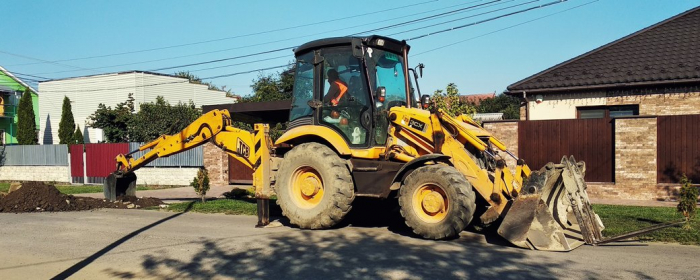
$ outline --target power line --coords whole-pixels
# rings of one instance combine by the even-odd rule
[[[150,70],[148,71],[159,71],[186,67],[200,65],[213,63],[231,60],[255,56],[287,50],[290,50],[295,47],[293,45],[292,47],[288,47],[282,48],[266,51],[243,55],[227,58],[213,60],[195,63],[181,65],[161,68]]]
[[[466,27],[476,25],[487,22],[506,17],[532,10],[549,6],[567,1],[565,0],[561,0],[540,5],[495,17],[472,23],[430,33],[419,36],[408,40],[417,40],[432,35],[452,31]],[[203,78],[201,78],[202,80],[209,79],[214,79],[244,74],[284,67],[292,64],[285,64],[276,66],[251,70]],[[176,82],[169,82],[167,83],[160,83],[148,85],[125,87],[128,88],[152,86],[163,84],[178,83]],[[256,55],[263,53],[269,53],[287,49],[289,48],[280,49],[246,55],[244,57]],[[116,89],[121,89],[119,88],[104,88],[106,89],[86,90],[81,91],[98,91]],[[201,62],[199,63],[195,63],[187,66],[204,64],[212,62]],[[47,91],[50,92],[77,92],[75,91]],[[505,28],[504,29],[495,31],[490,33],[489,34],[507,29],[509,28]],[[216,60],[218,61],[229,60],[234,58]],[[485,34],[478,37],[489,35]],[[538,18],[537,20],[542,18]],[[523,23],[519,25],[525,24]]]
[[[458,12],[463,12],[472,9],[480,7],[484,8],[491,4],[502,1],[503,0],[495,0],[486,3],[475,5],[433,15],[413,20],[369,30],[348,35],[351,36],[355,34],[367,33],[377,30],[394,28],[405,25],[418,23],[419,22],[434,19]],[[229,60],[233,60],[243,58],[292,49],[298,46],[291,46],[269,51],[255,53],[233,57],[188,64],[160,68],[148,70],[146,71],[159,71],[186,67],[220,62]],[[277,42],[286,41],[312,36],[330,32],[323,32],[316,34],[296,37],[280,40],[234,48],[228,49],[227,50],[246,48],[247,47],[263,45]],[[94,68],[95,69],[99,69],[108,68],[138,64],[172,59],[174,58],[163,58],[165,59],[160,59],[141,62],[123,64]],[[40,74],[49,74],[70,72],[74,72],[77,70],[66,70],[68,71],[63,71],[39,73]],[[174,57],[175,58],[179,58],[211,53],[218,52],[217,51]],[[447,7],[450,8],[481,1],[484,0],[480,0]],[[410,16],[426,13],[426,12],[411,14]],[[428,12],[430,12],[442,9],[435,9]],[[386,22],[384,21],[374,22],[376,23]],[[505,3],[515,1],[515,0],[504,2]],[[214,69],[218,67],[207,68],[210,69]],[[357,27],[369,24],[354,26]]]
[[[71,65],[63,64],[42,59],[31,57],[24,55],[17,54],[0,50],[0,53],[3,53],[9,55],[23,58],[38,61],[40,61],[44,63],[48,63],[53,64],[59,66],[66,67],[83,70],[86,71],[91,71],[98,72],[92,69],[79,67]]]
[[[50,79],[45,77],[33,75],[20,73],[19,72],[11,71],[11,73],[24,76],[32,77],[40,79],[45,79],[47,80]]]
[[[293,65],[293,63],[289,63],[287,64],[270,67],[257,69],[253,70],[245,71],[234,73],[221,75],[203,78],[200,79],[204,80],[208,80],[220,78],[224,77],[228,77],[238,75],[245,74],[262,71],[285,67],[292,65]]]
[[[72,93],[77,92],[91,92],[111,90],[128,89],[147,87],[162,85],[184,83],[190,83],[190,81],[185,78],[181,78],[185,81],[174,81],[157,83],[142,85],[138,85],[121,87],[103,88],[97,89],[75,90],[44,90],[40,92],[45,93],[57,93],[68,92]],[[280,65],[252,70],[233,73],[222,75],[214,76],[210,77],[200,78],[202,80],[208,80],[239,75],[261,71],[268,70],[285,67],[292,64],[283,64],[285,65]]]
[[[565,2],[566,0],[559,0],[536,6],[517,11],[498,16],[483,20],[459,26],[446,29],[417,36],[412,38],[406,39],[406,41],[414,40],[419,39],[433,35],[455,30],[471,26],[480,24],[498,19],[505,17],[510,16],[528,11],[545,7]]]
[[[204,68],[191,70],[192,72],[199,71],[204,71],[208,70],[224,68],[234,66],[236,66],[248,64],[271,60],[284,58],[288,58],[290,56],[285,55],[284,56],[280,56],[263,59],[256,60],[247,62],[232,64],[220,66]]]
[[[429,11],[425,11],[405,16],[398,17],[387,20],[378,21],[370,23],[362,24],[329,31],[321,32],[308,35],[300,36],[255,44],[237,47],[194,54],[163,58],[159,59],[120,64],[100,67],[92,68],[95,69],[101,69],[132,65],[155,62],[202,55],[215,53],[258,46],[265,45],[287,41],[324,34],[370,25],[394,20],[398,19],[432,12],[464,5],[476,2],[484,1],[482,0],[475,1],[449,6],[444,8],[434,9]],[[39,74],[54,74],[81,71],[83,70],[64,70],[62,71],[46,72],[36,73]],[[364,32],[346,35],[347,36],[351,36],[357,34],[366,33],[369,31],[362,31]],[[291,45],[290,49],[297,47]],[[387,29],[385,26],[381,29]],[[445,16],[443,15],[439,17]]]
[[[463,40],[452,43],[428,50],[412,55],[413,57],[434,51],[441,49],[475,39],[499,32],[516,27],[532,22],[539,20],[559,14],[575,9],[600,1],[599,0],[595,0],[576,6],[560,11],[543,16],[516,24],[503,28],[486,33],[473,37]]]
[[[172,66],[148,70],[149,71],[160,71],[199,65],[208,64],[249,57],[288,50],[298,47],[296,45],[277,49],[243,55],[227,58],[206,61],[188,64]],[[412,24],[439,16],[443,16],[447,14],[453,13],[456,11],[462,11],[466,9],[472,9],[476,7],[501,1],[502,0],[495,0],[484,4],[476,5],[442,13],[435,15],[404,22],[399,25]],[[393,28],[397,27],[397,25],[389,25],[391,26],[380,28],[382,29]],[[374,30],[369,30],[354,34],[366,33]],[[297,37],[293,38],[288,39],[297,39],[301,37]],[[72,71],[61,71],[64,72],[74,72]],[[468,2],[471,3],[478,1]],[[107,67],[101,67],[104,68],[109,68]]]
[[[416,23],[422,21],[439,17],[459,12],[490,4],[502,1],[503,0],[494,0],[489,2],[471,6],[438,14],[425,17],[409,21],[399,23],[383,27],[373,29],[365,31],[352,34],[353,35],[357,35],[367,33],[398,27],[403,25]]]
[[[294,26],[264,31],[232,36],[228,37],[195,42],[175,45],[140,50],[117,53],[108,54],[77,58],[67,59],[52,61],[44,61],[44,63],[61,62],[80,60],[99,58],[122,55],[146,52],[189,46],[215,42],[259,35],[288,30],[327,23],[342,20],[366,16],[390,11],[403,9],[426,4],[438,1],[439,0],[432,0],[423,2],[391,8],[373,12],[339,18]],[[27,64],[23,64],[9,65],[13,66],[39,64],[41,63],[31,63]]]
[[[479,16],[496,12],[512,8],[529,4],[540,1],[541,0],[532,0],[532,1],[521,3],[498,9],[477,14],[465,17],[464,17],[430,25],[403,31],[391,34],[388,36],[394,36],[396,35],[405,33],[419,30],[428,28],[453,22],[462,20]],[[512,0],[508,2],[515,1],[516,0]]]
[[[66,79],[84,79],[99,76],[115,75],[115,77],[108,78],[106,77],[98,80],[90,81],[81,81],[79,85],[94,84],[124,81],[131,80],[134,78],[132,77],[120,75],[122,72],[118,73],[107,73],[99,75],[86,76],[71,78]],[[280,56],[250,61],[239,63],[220,66],[212,67],[190,70],[188,72],[204,71],[209,70],[249,64],[289,57],[285,55],[286,56]],[[163,74],[157,73],[160,75],[164,75],[172,77],[178,77],[177,75],[167,74]],[[127,74],[133,72],[150,72],[148,71],[132,71],[123,74]],[[73,85],[66,85],[66,87],[73,87]],[[146,76],[148,77],[143,78],[150,78],[150,76]]]

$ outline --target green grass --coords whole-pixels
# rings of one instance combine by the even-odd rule
[[[10,185],[10,183],[0,183],[0,192],[3,192],[7,193],[9,189]]]
[[[227,199],[208,200],[205,204],[200,201],[192,202],[186,202],[170,204],[167,209],[170,211],[179,212],[184,212],[192,203],[192,207],[188,211],[192,212],[209,213],[222,213],[234,215],[257,215],[257,207],[255,201],[251,200]],[[270,205],[275,204],[271,200]]]
[[[624,233],[633,231],[660,223],[680,221],[683,220],[683,216],[677,212],[675,207],[650,207],[628,206],[606,205],[593,205],[594,210],[601,218],[606,228],[603,232],[604,236],[609,237]],[[700,218],[697,216],[690,221],[691,229],[685,229],[681,227],[672,227],[639,236],[636,239],[657,242],[674,242],[684,244],[700,245]]]
[[[228,198],[226,199],[220,199],[210,200],[204,203],[198,200],[198,201],[177,203],[170,204],[165,210],[177,212],[182,212],[186,210],[190,212],[209,213],[222,213],[232,215],[257,215],[257,206],[255,198]],[[282,216],[281,210],[276,203],[276,197],[271,197],[269,201],[271,216]],[[157,209],[157,207],[153,207],[152,209]]]

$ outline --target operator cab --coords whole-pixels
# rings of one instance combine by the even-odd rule
[[[311,124],[325,126],[338,131],[351,147],[361,147],[382,146],[386,143],[388,122],[387,115],[389,108],[396,106],[414,107],[417,99],[411,87],[406,59],[409,47],[405,42],[379,36],[371,36],[362,38],[350,37],[332,38],[313,41],[300,46],[296,50],[295,80],[289,128]]]

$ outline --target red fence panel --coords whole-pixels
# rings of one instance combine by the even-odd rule
[[[700,115],[679,115],[675,116],[659,116],[657,119],[657,183],[679,183],[681,177],[684,173],[694,184],[700,183]]]
[[[84,147],[82,143],[77,145],[70,145],[69,148],[70,156],[70,160],[71,182],[76,183],[84,183],[84,172],[83,151]]]
[[[521,121],[518,126],[518,144],[519,156],[525,160],[532,170],[538,170],[549,162],[560,163],[563,156],[573,155],[577,161],[586,161],[586,167],[585,180],[589,182],[614,182],[614,130],[610,119],[571,119],[563,120]]]
[[[112,172],[115,171],[116,167],[115,157],[119,154],[124,154],[128,153],[128,143],[101,143],[97,144],[85,144],[86,162],[86,171],[88,179],[88,183],[103,183],[105,178]]]

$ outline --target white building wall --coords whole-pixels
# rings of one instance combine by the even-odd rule
[[[72,109],[76,125],[80,126],[86,139],[86,143],[95,143],[102,139],[102,130],[86,127],[88,117],[96,111],[100,103],[113,108],[119,103],[126,101],[130,92],[135,99],[135,110],[138,111],[141,103],[154,102],[157,96],[163,96],[169,103],[174,105],[180,102],[186,103],[192,100],[196,106],[233,103],[234,99],[226,97],[225,92],[208,90],[206,85],[191,84],[185,79],[176,77],[139,72],[127,72],[83,77],[39,83],[39,91],[41,95],[39,102],[40,122],[41,122],[39,138],[41,144],[55,144],[59,143],[58,134],[58,125],[60,121],[63,99],[65,95],[72,101]]]
[[[70,166],[0,166],[0,181],[31,181],[54,182],[69,183],[71,179],[70,176]]]
[[[589,93],[583,94],[579,93],[570,95],[566,94],[559,94],[553,95],[542,94],[542,103],[535,102],[536,98],[536,94],[528,95],[528,99],[529,120],[571,119],[576,119],[577,107],[594,106],[599,106],[606,105],[605,93],[601,92],[599,93]]]

